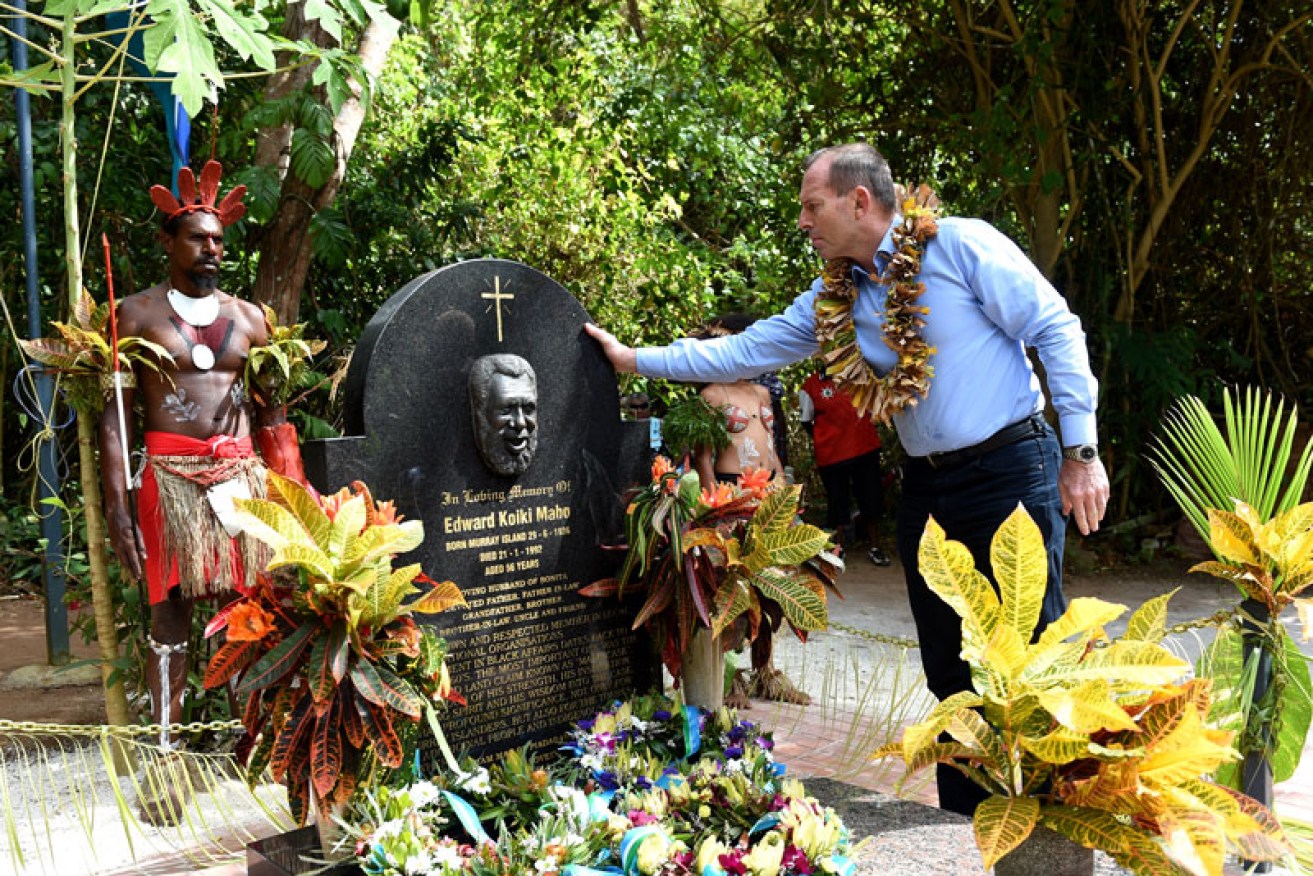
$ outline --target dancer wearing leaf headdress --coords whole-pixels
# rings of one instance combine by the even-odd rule
[[[169,277],[149,289],[126,297],[117,308],[120,334],[141,337],[166,349],[173,358],[160,372],[141,369],[126,382],[123,419],[109,405],[99,427],[103,489],[112,545],[126,574],[146,582],[151,610],[147,675],[155,722],[162,724],[161,747],[172,747],[166,725],[179,719],[188,670],[187,645],[195,599],[230,594],[267,563],[267,547],[239,533],[231,517],[234,496],[263,496],[265,473],[252,434],[284,423],[284,411],[266,405],[246,389],[244,374],[250,352],[269,343],[270,329],[260,308],[219,290],[219,268],[224,252],[224,229],[245,214],[241,185],[219,200],[220,164],[210,161],[197,181],[188,167],[179,172],[179,198],[161,186],[152,187],[151,199],[164,215],[159,239],[168,259]],[[123,448],[133,446],[133,405],[140,402],[147,462],[140,476],[135,520],[128,497],[134,486],[124,482]]]

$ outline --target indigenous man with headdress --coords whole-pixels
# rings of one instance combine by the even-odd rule
[[[245,214],[242,185],[218,201],[221,166],[210,160],[198,182],[188,167],[179,172],[179,200],[162,186],[153,186],[150,196],[165,218],[158,238],[168,258],[169,277],[150,288],[125,298],[118,307],[118,329],[123,336],[138,336],[164,347],[174,358],[158,373],[144,368],[130,378],[123,399],[128,416],[120,420],[115,405],[108,405],[99,430],[103,489],[112,545],[125,572],[147,584],[151,613],[147,675],[155,721],[162,726],[161,747],[170,748],[167,726],[179,718],[188,670],[187,647],[195,599],[228,595],[266,566],[268,550],[232,525],[232,499],[264,496],[265,470],[251,440],[254,432],[288,432],[283,409],[267,409],[249,394],[243,378],[249,351],[269,343],[269,328],[259,307],[219,291],[219,267],[224,251],[224,229]],[[137,520],[132,516],[122,454],[133,442],[133,403],[141,402],[147,463],[139,481]]]

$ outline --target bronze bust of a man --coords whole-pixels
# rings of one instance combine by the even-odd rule
[[[535,371],[526,360],[513,354],[493,354],[477,359],[471,369],[469,380],[470,398],[476,445],[486,466],[497,474],[506,476],[522,474],[529,468],[535,456],[538,442],[537,421],[537,387]]]

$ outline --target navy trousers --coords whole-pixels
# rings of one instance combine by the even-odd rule
[[[1067,606],[1060,583],[1066,525],[1057,484],[1062,453],[1050,427],[1043,431],[954,467],[935,469],[923,460],[911,459],[905,468],[902,497],[898,515],[897,545],[905,570],[910,605],[917,628],[923,666],[930,691],[940,700],[971,687],[969,666],[960,658],[961,640],[960,619],[954,611],[927,586],[917,567],[918,546],[928,517],[933,516],[950,539],[961,542],[969,549],[979,570],[994,580],[989,558],[990,543],[996,530],[1021,502],[1043,533],[1048,560],[1048,583],[1036,634],[1062,614]],[[937,774],[940,808],[970,815],[987,794],[953,767],[938,766]]]

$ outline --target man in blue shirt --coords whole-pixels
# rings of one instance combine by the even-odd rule
[[[1108,478],[1096,451],[1096,389],[1079,320],[1033,264],[1011,240],[980,219],[945,218],[924,246],[919,278],[926,290],[916,303],[930,309],[920,333],[932,349],[929,394],[891,416],[907,455],[897,535],[929,689],[940,699],[971,687],[969,669],[960,657],[960,622],[954,611],[927,587],[917,568],[917,547],[928,516],[933,515],[949,536],[968,546],[979,569],[989,572],[989,540],[1002,521],[1022,502],[1044,534],[1050,574],[1039,629],[1065,611],[1060,574],[1067,514],[1083,535],[1097,529],[1109,497]],[[799,225],[823,259],[852,259],[857,296],[851,318],[862,357],[882,376],[900,360],[882,336],[887,287],[878,280],[895,251],[896,196],[887,162],[867,143],[824,148],[808,158],[801,188]],[[596,326],[587,327],[617,370],[682,381],[733,381],[813,356],[818,349],[814,308],[824,283],[820,278],[781,314],[759,321],[741,334],[709,341],[682,340],[670,346],[633,350]],[[970,815],[985,793],[952,768],[938,768],[940,807]],[[1044,397],[1025,348],[1035,347],[1043,363],[1062,438],[1061,445],[1043,418]]]

